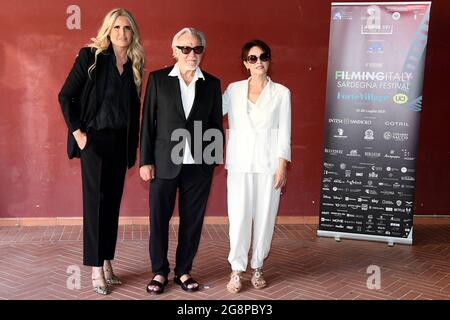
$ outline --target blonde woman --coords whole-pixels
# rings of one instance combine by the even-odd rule
[[[104,295],[109,293],[108,285],[117,285],[122,283],[113,272],[111,261],[114,257],[117,236],[119,212],[126,170],[135,164],[138,142],[140,107],[140,95],[143,75],[144,53],[140,42],[138,29],[135,21],[130,12],[124,9],[118,8],[110,11],[105,17],[97,36],[91,39],[92,43],[81,49],[69,74],[59,94],[59,101],[68,130],[68,155],[70,159],[76,157],[81,158],[81,165],[83,200],[83,264],[92,267],[92,282],[95,292]]]

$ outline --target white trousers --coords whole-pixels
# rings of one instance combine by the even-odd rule
[[[229,224],[230,250],[228,260],[231,265],[232,270],[241,271],[246,271],[248,262],[248,255],[251,243],[253,233],[251,268],[261,268],[265,259],[269,253],[279,204],[280,194],[280,189],[274,189],[274,174],[252,173],[245,173],[228,171],[227,182],[227,197]]]

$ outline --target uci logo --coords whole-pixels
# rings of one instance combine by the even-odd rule
[[[402,93],[400,93],[395,95],[394,94],[393,99],[394,103],[399,104],[405,104],[408,100],[408,96]]]

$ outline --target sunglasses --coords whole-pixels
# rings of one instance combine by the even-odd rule
[[[204,49],[204,46],[188,47],[190,46],[176,46],[177,48],[181,50],[182,53],[187,55],[188,54],[193,50],[195,54],[199,54],[203,53]]]
[[[247,62],[251,64],[255,64],[258,60],[258,59],[262,62],[266,62],[270,60],[270,55],[267,53],[262,53],[259,57],[255,55],[249,55],[246,60]]]

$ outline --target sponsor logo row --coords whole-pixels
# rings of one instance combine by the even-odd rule
[[[390,149],[389,152],[385,153],[380,152],[371,150],[371,147],[367,147],[364,149],[369,149],[369,151],[361,151],[357,149],[352,149],[346,150],[338,148],[328,148],[324,148],[324,153],[332,156],[359,157],[375,158],[396,159],[402,159],[408,161],[415,161],[416,157],[412,156],[411,152],[407,148],[402,148],[399,152],[398,150]],[[344,132],[338,132],[341,136],[345,138],[348,137],[344,135]]]
[[[340,124],[349,125],[372,125],[372,120],[368,119],[360,119],[340,118],[328,118],[328,123]],[[388,127],[408,127],[410,126],[408,122],[406,121],[386,121],[385,120],[384,125]]]
[[[385,139],[383,140],[388,141],[403,142],[408,141],[409,137],[409,133],[396,132],[388,131],[384,131],[382,135],[382,139]],[[375,136],[375,131],[371,129],[366,129],[361,136],[362,139],[366,141],[370,141],[381,140],[381,139],[376,139]],[[345,129],[342,127],[338,127],[333,135],[334,138],[341,139],[347,139],[349,136],[345,133]],[[369,121],[371,120],[367,120],[365,121]]]

